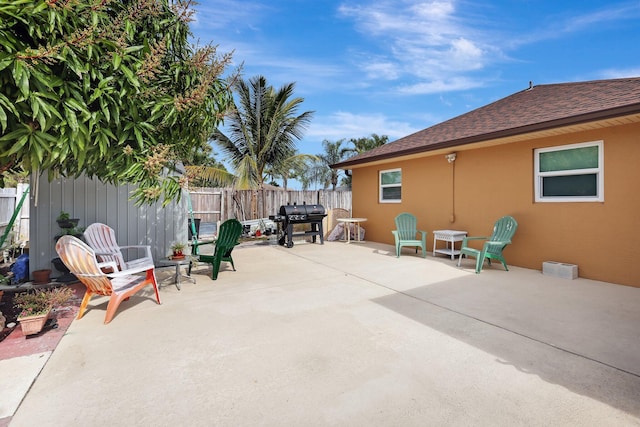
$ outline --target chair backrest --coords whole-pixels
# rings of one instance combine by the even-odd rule
[[[95,253],[90,247],[79,239],[69,235],[64,235],[56,242],[56,250],[59,256],[67,268],[93,293],[107,296],[112,294],[113,290],[110,279],[104,274],[98,265]]]
[[[237,245],[243,229],[242,224],[236,219],[229,219],[221,224],[215,245],[215,251],[222,251],[223,255],[227,254],[233,247]]]
[[[510,242],[516,231],[518,226],[517,221],[513,217],[509,216],[504,216],[496,221],[494,225],[493,232],[489,240],[492,241],[501,241]],[[492,246],[488,248],[488,252],[497,254],[501,253],[504,248],[506,244],[501,247]]]
[[[121,271],[122,270],[126,269],[126,264],[120,248],[117,243],[115,232],[111,227],[101,223],[93,223],[87,227],[84,233],[84,237],[89,245],[97,252],[100,254],[99,256],[102,261],[112,261],[116,263]]]
[[[398,230],[399,240],[415,240],[417,232],[417,218],[413,215],[409,213],[401,213],[395,217],[395,223],[397,232]]]

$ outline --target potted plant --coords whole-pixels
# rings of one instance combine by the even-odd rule
[[[255,237],[261,237],[265,230],[266,230],[266,226],[263,219],[260,219],[257,226],[255,233]]]
[[[62,305],[75,295],[73,289],[66,287],[59,288],[47,289],[21,293],[14,297],[14,304],[20,312],[17,319],[20,323],[24,335],[31,335],[40,332],[49,318],[50,313],[53,309]]]
[[[65,229],[64,232],[59,236],[66,235],[71,235],[78,238],[84,237],[83,236],[85,229],[85,227],[71,227],[73,228]]]
[[[51,270],[49,269],[41,269],[39,270],[35,270],[32,274],[33,278],[33,282],[36,284],[45,284],[49,283],[50,279]]]
[[[83,227],[77,227],[80,219],[76,218],[70,218],[70,214],[62,210],[56,220],[56,221],[61,229],[61,232],[54,236],[54,242],[64,235],[70,235],[82,239],[85,228]]]
[[[72,229],[77,226],[79,222],[79,218],[71,218],[69,213],[65,212],[66,211],[61,211],[59,215],[56,220],[56,221],[61,229],[65,230],[70,229]]]
[[[183,252],[186,246],[186,244],[179,242],[175,243],[171,246],[171,247],[173,254],[172,258],[175,259],[180,259],[185,257],[184,253]]]

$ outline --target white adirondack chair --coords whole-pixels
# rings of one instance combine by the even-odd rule
[[[110,227],[101,223],[94,223],[89,225],[84,233],[84,237],[86,241],[93,250],[100,261],[105,262],[111,261],[116,263],[119,271],[135,269],[146,266],[153,268],[154,264],[150,246],[140,245],[119,246],[116,240],[115,231]],[[125,259],[122,250],[126,250],[137,249],[138,251],[144,250],[145,254],[142,258]]]

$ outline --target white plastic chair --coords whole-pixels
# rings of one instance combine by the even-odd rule
[[[150,246],[142,245],[119,246],[116,240],[115,231],[110,227],[101,223],[94,223],[89,225],[84,233],[84,237],[89,246],[94,250],[97,257],[103,262],[113,262],[118,266],[118,270],[122,271],[134,269],[139,269],[140,267],[149,266],[153,267],[154,263]],[[144,257],[132,259],[127,262],[122,252],[123,249],[142,249],[146,252]]]

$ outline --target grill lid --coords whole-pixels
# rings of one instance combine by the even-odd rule
[[[310,205],[304,204],[300,205],[294,204],[288,204],[280,206],[279,214],[284,216],[289,217],[289,219],[301,220],[306,219],[302,217],[315,216],[325,216],[325,210],[323,206],[319,204]]]

